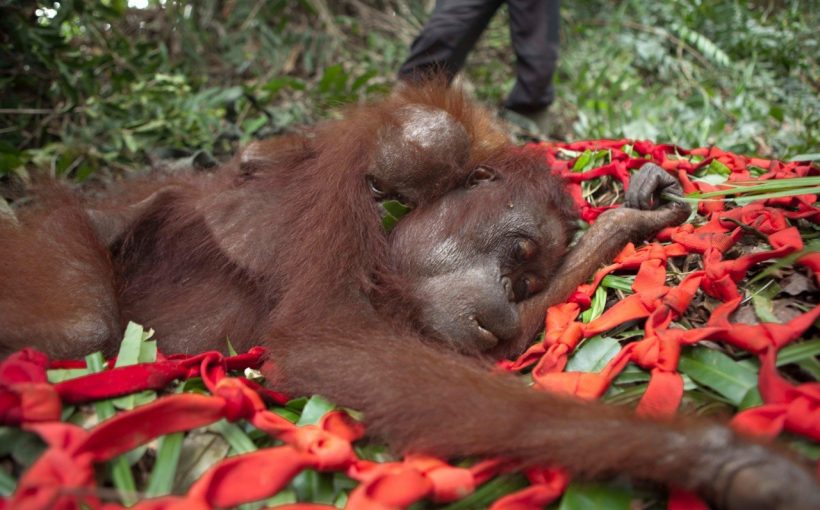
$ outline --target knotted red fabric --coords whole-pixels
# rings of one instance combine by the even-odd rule
[[[48,368],[84,368],[84,362],[50,359],[28,348],[0,362],[0,424],[22,427],[39,435],[49,447],[21,477],[15,493],[0,502],[0,509],[122,509],[120,503],[101,497],[94,467],[165,434],[195,429],[222,420],[244,420],[282,443],[276,446],[223,459],[206,472],[184,495],[141,500],[131,507],[140,510],[213,509],[234,506],[274,496],[304,469],[343,472],[360,484],[350,492],[347,507],[359,510],[403,509],[424,498],[442,502],[457,501],[509,467],[502,459],[487,459],[469,467],[455,467],[441,459],[411,455],[398,462],[377,463],[358,458],[351,445],[365,434],[364,427],[343,412],[332,411],[317,424],[298,427],[266,407],[286,402],[286,396],[232,373],[260,367],[265,351],[256,348],[234,357],[208,352],[193,356],[159,356],[155,363],[116,367],[111,359],[103,371],[51,385],[47,380]],[[751,269],[762,262],[801,252],[805,245],[793,223],[799,219],[820,224],[815,194],[758,201],[732,209],[723,201],[700,201],[698,210],[707,220],[698,226],[689,224],[663,230],[654,241],[639,247],[630,244],[588,284],[581,285],[567,302],[549,307],[543,338],[517,359],[498,363],[501,369],[515,371],[530,369],[536,388],[592,399],[601,397],[630,362],[650,372],[650,380],[636,410],[646,416],[669,417],[677,411],[683,395],[683,380],[677,369],[682,347],[708,339],[753,353],[761,362],[758,385],[763,404],[735,415],[732,426],[744,433],[771,438],[784,431],[820,440],[820,383],[791,384],[776,371],[776,351],[796,340],[820,317],[820,305],[785,323],[736,324],[729,319],[743,298],[738,286]],[[686,192],[707,192],[722,188],[691,177],[715,160],[730,170],[727,183],[735,184],[761,180],[803,177],[817,173],[809,164],[749,158],[711,147],[688,150],[668,144],[623,140],[600,140],[537,146],[554,170],[568,180],[568,189],[585,221],[592,222],[610,206],[591,205],[584,197],[581,183],[607,175],[628,187],[631,172],[651,160],[679,178]],[[200,376],[209,394],[184,393],[164,395],[149,403],[121,413],[87,430],[59,420],[64,405],[77,405],[146,390],[162,390],[174,381]],[[643,323],[643,336],[627,342],[599,373],[566,372],[567,360],[584,340],[636,319]],[[561,497],[571,478],[557,467],[534,467],[523,471],[531,486],[501,497],[490,507],[494,510],[535,510]],[[633,292],[590,322],[579,320],[605,276],[617,272],[634,272]],[[685,315],[698,292],[720,301],[705,326],[685,330],[674,324]],[[694,254],[703,268],[690,272],[673,285],[667,275],[668,260]],[[573,171],[578,156],[561,159],[568,154],[607,150],[609,162],[584,172]],[[697,497],[672,488],[668,508],[678,510],[707,508]],[[771,249],[734,256],[727,255],[748,236],[764,237]],[[820,283],[820,253],[801,253],[794,263],[806,267]],[[301,503],[276,507],[294,510],[335,508],[327,505]]]

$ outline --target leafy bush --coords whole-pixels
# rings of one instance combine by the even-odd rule
[[[252,137],[266,137],[331,115],[336,106],[388,92],[410,44],[433,4],[426,0],[400,1],[250,0],[193,2],[148,0],[146,8],[129,8],[126,0],[46,2],[0,0],[0,134],[0,175],[38,170],[80,179],[143,166],[159,158],[204,152],[223,158]],[[785,157],[817,150],[820,101],[817,95],[817,12],[801,1],[666,2],[585,0],[565,3],[562,12],[562,54],[556,79],[554,135],[564,138],[635,137],[674,142],[684,146],[716,144],[733,151]],[[514,83],[514,54],[510,45],[505,8],[501,9],[467,63],[466,74],[479,98],[497,106]]]
[[[711,144],[742,153],[773,155],[785,158],[807,151],[816,152],[820,135],[820,99],[816,93],[818,40],[815,28],[818,24],[817,10],[800,1],[768,2],[647,2],[643,0],[612,2],[588,0],[564,4],[562,12],[562,53],[556,78],[557,101],[552,110],[566,125],[557,125],[559,135],[574,139],[610,137],[649,138],[690,147]],[[484,98],[498,102],[513,82],[509,68],[496,65],[500,59],[512,66],[514,58],[509,49],[505,16],[498,17],[491,26],[480,53],[473,55],[468,71]]]
[[[0,145],[0,175],[34,168],[82,180],[102,168],[119,170],[150,163],[153,153],[178,155],[202,150],[225,156],[254,136],[268,136],[324,116],[335,106],[388,90],[382,64],[388,57],[395,66],[407,41],[390,41],[367,32],[352,16],[339,16],[340,29],[332,16],[324,27],[314,27],[315,7],[322,2],[260,2],[239,0],[228,5],[215,0],[194,3],[153,1],[147,9],[129,9],[125,1],[55,3],[49,9],[36,2],[13,2],[0,0],[0,69],[4,91],[0,103],[4,140]],[[379,58],[356,59],[357,49]],[[338,46],[338,37],[350,38],[355,44]]]

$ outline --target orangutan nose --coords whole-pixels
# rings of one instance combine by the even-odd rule
[[[477,346],[481,352],[486,351],[495,347],[500,344],[511,341],[519,336],[521,331],[521,327],[516,309],[508,303],[500,304],[500,303],[473,316],[472,315],[471,319],[475,325]]]

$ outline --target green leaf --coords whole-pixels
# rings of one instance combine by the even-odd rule
[[[117,358],[115,367],[127,366],[142,363],[155,362],[157,352],[156,341],[147,341],[153,334],[153,330],[144,331],[143,327],[130,321],[126,328]],[[117,408],[129,410],[137,406],[146,404],[156,399],[156,393],[152,391],[142,391],[110,400]]]
[[[713,159],[705,169],[706,175],[715,174],[723,176],[728,176],[732,173],[731,169],[717,159]]]
[[[286,408],[301,415],[309,399],[303,396],[304,397],[299,397],[289,400],[285,405]]]
[[[632,492],[626,489],[597,484],[585,484],[572,482],[568,487],[560,502],[558,510],[629,510],[632,498]]]
[[[95,167],[88,163],[82,163],[74,172],[74,179],[78,182],[82,182],[86,180],[96,169]]]
[[[816,358],[809,358],[797,362],[797,366],[798,366],[804,371],[812,376],[816,380],[820,380],[820,361]]]
[[[820,153],[807,153],[803,154],[799,154],[788,159],[788,161],[793,162],[801,162],[816,161],[820,160]]]
[[[252,452],[258,450],[253,442],[243,430],[238,425],[222,419],[210,425],[210,429],[220,434],[224,438],[234,451],[240,454]]]
[[[120,455],[108,463],[113,483],[117,489],[124,504],[131,505],[137,501],[136,494],[136,485],[128,461],[124,455]],[[115,415],[115,411],[114,406],[111,400],[98,401],[94,404],[98,417],[101,422]],[[101,372],[104,368],[105,364],[105,360],[99,351],[85,357],[88,369],[93,373]],[[140,338],[141,336],[141,326],[140,328]]]
[[[148,340],[153,334],[153,330],[149,330],[149,332],[143,334],[143,339],[140,345],[140,351],[138,359],[139,363],[152,363],[156,361],[157,357],[157,344],[156,340]]]
[[[596,319],[602,315],[605,309],[607,297],[607,293],[604,286],[599,286],[595,291],[592,297],[590,307],[581,314],[581,319],[584,323],[588,323]]]
[[[118,491],[123,502],[127,507],[137,503],[136,486],[130,466],[124,455],[122,455],[109,462],[109,466],[113,483]]]
[[[309,424],[315,424],[326,414],[334,409],[335,405],[320,395],[313,395],[307,402],[297,423],[298,427]]]
[[[708,387],[724,397],[734,405],[738,407],[751,388],[756,387],[758,376],[754,370],[738,363],[728,356],[716,350],[704,347],[693,347],[681,356],[678,368],[697,383]]]
[[[7,142],[0,140],[0,174],[10,174],[23,164],[23,160],[22,153],[15,147]]]
[[[687,42],[697,49],[702,55],[714,63],[726,67],[730,66],[732,62],[728,54],[724,51],[714,42],[701,33],[691,29],[681,23],[675,21],[670,24],[671,28],[680,36],[680,38]]]
[[[749,390],[744,396],[738,406],[738,410],[744,410],[750,408],[759,406],[763,404],[762,397],[757,387],[749,388]]]
[[[238,354],[236,350],[232,344],[229,338],[226,338],[227,351],[229,356],[235,356]]]
[[[382,224],[385,231],[389,233],[404,215],[411,210],[410,208],[398,201],[394,200],[387,200],[381,204],[383,213]]]
[[[324,95],[330,96],[331,99],[339,99],[339,96],[344,92],[348,76],[341,64],[336,64],[326,68],[317,86],[317,90]]]
[[[267,82],[262,88],[262,89],[267,91],[274,95],[280,91],[286,89],[301,90],[305,90],[306,86],[305,82],[299,79],[287,76],[281,76],[273,79]]]
[[[371,69],[362,74],[355,79],[352,83],[350,88],[352,92],[356,92],[364,86],[374,77],[378,75],[378,71]]]
[[[593,154],[591,150],[587,149],[579,156],[575,162],[572,167],[572,171],[577,172],[582,172],[586,170],[593,157]]]
[[[267,124],[268,120],[267,115],[261,114],[260,115],[245,120],[242,125],[243,136],[248,139],[261,128]]]
[[[703,182],[715,186],[724,184],[728,181],[728,176],[723,174],[717,173],[711,173],[713,174],[708,174],[701,177],[692,180],[699,182]]]
[[[91,373],[97,373],[101,372],[106,368],[106,364],[105,359],[102,355],[102,353],[98,351],[90,354],[85,357],[86,364],[88,369]]]
[[[636,328],[634,329],[626,330],[617,332],[613,334],[613,337],[620,342],[634,338],[644,337],[645,331],[642,329]]]
[[[752,181],[736,181],[729,183],[727,181],[726,185],[733,188],[738,192],[746,192],[750,190],[757,192],[768,191],[778,191],[788,189],[815,186],[820,185],[820,177],[817,176],[813,177],[799,177],[793,178],[771,179],[760,181],[750,180]]]
[[[816,359],[820,354],[820,338],[816,338],[811,340],[789,345],[779,350],[776,363],[778,367],[790,363],[796,363],[805,360],[809,360]]]
[[[17,442],[26,432],[16,427],[6,426],[2,426],[0,429],[0,458],[10,454],[14,446]]]
[[[290,486],[276,493],[276,495],[265,500],[263,506],[265,508],[275,508],[278,506],[287,505],[300,502],[296,495],[296,493]],[[244,510],[240,506],[239,510]],[[337,506],[336,508],[345,508]]]
[[[488,508],[496,500],[514,491],[522,489],[528,485],[526,478],[522,475],[518,474],[505,474],[494,478],[478,488],[472,493],[457,501],[440,509],[441,510],[471,510],[481,508]]]
[[[606,403],[612,405],[630,405],[638,401],[646,391],[649,383],[642,383],[622,389],[611,385],[602,399]]]
[[[633,363],[629,363],[623,371],[617,376],[613,382],[614,385],[622,385],[648,382],[650,378],[650,374]]]
[[[300,414],[293,411],[289,409],[282,407],[276,407],[272,409],[274,413],[282,417],[295,424],[299,420]]]
[[[137,501],[136,492],[136,486],[128,460],[125,455],[120,455],[108,463],[114,485],[119,492],[124,504],[131,505]],[[101,422],[115,415],[115,411],[112,399],[95,402],[94,406]],[[102,371],[105,365],[105,361],[101,353],[97,352],[85,357],[88,368],[93,374]],[[139,326],[140,338],[142,328]],[[127,353],[126,356],[130,355],[133,353]]]
[[[122,139],[124,144],[128,151],[132,153],[136,153],[139,151],[140,145],[129,130],[122,130]]]
[[[402,203],[398,201],[394,200],[388,200],[382,203],[382,205],[387,212],[398,218],[400,218],[405,214],[411,210],[411,209]]]
[[[346,508],[349,498],[349,497],[347,492],[339,492],[338,496],[335,499],[332,504],[337,508]]]
[[[608,362],[616,356],[620,350],[620,345],[618,341],[610,337],[595,336],[584,341],[580,347],[574,352],[567,362],[566,371],[591,372],[598,372],[604,368]]]
[[[768,172],[768,170],[758,166],[754,165],[748,165],[747,168],[753,178],[758,178],[764,174]]]
[[[289,487],[280,491],[274,496],[268,499],[264,502],[266,506],[272,508],[283,505],[297,503],[298,501],[295,491]]]
[[[167,125],[167,121],[164,119],[154,119],[133,127],[133,133],[145,133],[154,131],[158,131],[164,129]],[[135,144],[137,142],[131,142]],[[137,149],[131,149],[135,151]]]
[[[47,370],[47,377],[49,382],[53,384],[73,379],[87,375],[90,373],[86,368],[77,368],[75,369],[51,369]]]
[[[820,444],[810,439],[798,436],[788,438],[787,445],[788,447],[803,457],[813,462],[817,462],[820,457]]]
[[[738,197],[735,198],[735,202],[739,205],[745,205],[754,201],[793,196],[803,195],[820,194],[820,186],[807,188],[799,188],[777,192],[751,195]]]
[[[0,495],[5,497],[10,496],[16,489],[17,485],[15,479],[3,469],[0,469]]]
[[[46,445],[40,437],[33,433],[20,431],[20,435],[18,435],[10,446],[11,450],[10,454],[13,459],[24,467],[29,467],[37,460],[46,449]]]
[[[780,293],[782,289],[774,280],[771,280],[760,286],[750,286],[749,289],[754,309],[756,314],[761,321],[771,323],[779,323],[781,322],[774,313],[774,309],[772,299]]]
[[[747,198],[759,199],[763,197],[769,198],[776,193],[763,193],[766,192],[789,193],[789,194],[780,196],[787,196],[817,193],[816,189],[820,183],[820,177],[801,177],[803,178],[781,179],[774,179],[763,181],[753,182],[747,181],[741,182],[725,183],[726,189],[717,190],[704,193],[693,193],[687,196],[695,198],[702,199],[732,195],[751,195]]]
[[[124,334],[116,360],[115,367],[119,367],[137,364],[139,361],[139,357],[141,346],[143,339],[143,327],[133,322],[129,321]]]
[[[336,491],[333,482],[333,473],[320,473],[311,469],[306,469],[293,478],[291,484],[299,501],[309,501],[313,503],[328,504],[332,504],[336,498]]]
[[[632,286],[634,282],[634,276],[628,277],[613,275],[607,275],[602,279],[601,284],[604,287],[624,291],[622,292],[633,293]]]
[[[234,103],[244,95],[244,89],[240,86],[235,86],[223,89],[219,88],[213,88],[213,94],[207,101],[209,107],[224,106],[222,105]],[[210,90],[204,92],[210,92]]]
[[[635,152],[634,146],[631,144],[627,144],[622,147],[622,151],[632,158],[640,158],[641,156],[636,150]]]
[[[184,436],[183,432],[177,432],[160,437],[159,439],[156,454],[156,459],[145,493],[147,497],[157,497],[171,494],[175,478]]]
[[[128,7],[128,0],[109,0],[107,3],[109,8],[118,16],[122,16],[126,11]]]

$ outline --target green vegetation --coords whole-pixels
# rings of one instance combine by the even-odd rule
[[[209,167],[252,138],[270,136],[335,115],[339,106],[387,93],[395,83],[395,73],[433,3],[429,0],[271,0],[147,1],[147,9],[129,8],[126,0],[40,2],[0,0],[0,195],[15,197],[15,184],[39,172],[80,181],[102,180],[171,158]],[[581,0],[563,3],[562,55],[556,81],[554,136],[569,139],[634,137],[691,147],[714,144],[735,152],[780,158],[818,159],[820,132],[817,9],[808,1],[785,0],[673,2]],[[99,474],[100,484],[121,491],[123,502],[131,502],[135,488],[144,497],[183,493],[208,467],[227,456],[272,446],[274,439],[246,423],[220,422],[197,431],[171,434],[109,462]],[[757,360],[747,353],[708,342],[684,350],[679,367],[684,379],[684,411],[702,414],[730,414],[760,403]],[[818,249],[818,227],[797,221],[807,245],[804,251],[754,269],[740,287],[746,298],[739,312],[749,321],[783,322],[810,307],[817,294],[813,281],[791,265],[797,257]],[[477,97],[493,107],[499,105],[515,80],[505,12],[502,8],[469,60],[464,76]],[[354,483],[342,473],[305,471],[275,498],[242,508],[306,501],[343,505]],[[573,485],[553,508],[630,508],[633,497],[647,508],[664,508],[662,494],[616,485]],[[4,426],[0,430],[0,458],[7,461],[0,473],[0,496],[13,492],[20,474],[43,452],[44,444],[32,433]],[[599,371],[626,342],[644,334],[637,326],[624,326],[587,340],[569,358],[569,370]],[[817,191],[818,176],[790,181],[769,181],[697,196],[688,199],[744,201]],[[820,380],[820,340],[814,334],[781,350],[777,361],[792,382]],[[423,502],[412,508],[486,508],[493,500],[527,485],[521,474],[507,474],[487,482],[466,498],[446,506]],[[157,398],[156,392],[144,392],[65,411],[64,420],[87,425]],[[581,319],[588,322],[632,292],[633,275],[607,275]],[[612,404],[634,404],[646,390],[650,374],[633,364],[621,373],[603,399]],[[125,334],[117,365],[153,361],[157,353],[151,334],[132,324]],[[298,398],[272,410],[299,425],[316,422],[334,404],[313,396]],[[702,326],[716,302],[701,295],[679,326]],[[102,356],[90,355],[87,369],[51,370],[49,379],[54,383],[102,369]],[[607,162],[607,150],[577,154],[574,170],[583,171]],[[786,445],[815,462],[820,455],[818,444],[787,435]],[[379,444],[356,444],[359,457],[380,461],[392,459]],[[728,169],[716,160],[699,178],[724,183]],[[177,392],[205,392],[201,379],[194,378],[168,389]],[[694,268],[687,260],[681,268],[670,266],[676,283]],[[607,198],[607,179],[584,191]],[[391,205],[388,228],[403,212]],[[755,245],[741,245],[740,254],[756,249]]]
[[[647,2],[633,0],[619,3],[573,2],[576,7],[565,22],[566,40],[558,83],[560,98],[558,111],[572,112],[571,138],[628,137],[672,142],[687,147],[713,144],[738,153],[772,155],[784,159],[809,151],[816,152],[820,135],[820,100],[817,95],[818,71],[817,9],[810,9],[810,2]]]
[[[193,2],[146,0],[144,9],[129,8],[127,0],[43,2],[0,0],[0,175],[42,171],[81,180],[142,167],[160,159],[190,157],[202,167],[225,157],[250,138],[268,136],[332,115],[335,107],[387,92],[395,82],[395,72],[433,2],[290,0],[259,2],[250,0]],[[736,152],[789,157],[818,150],[819,129],[817,10],[801,1],[662,2],[585,0],[565,3],[562,13],[563,43],[557,86],[554,135],[570,139],[624,136],[674,142],[687,147],[713,143]],[[465,73],[478,98],[497,106],[515,81],[505,12],[502,8],[469,60]]]

